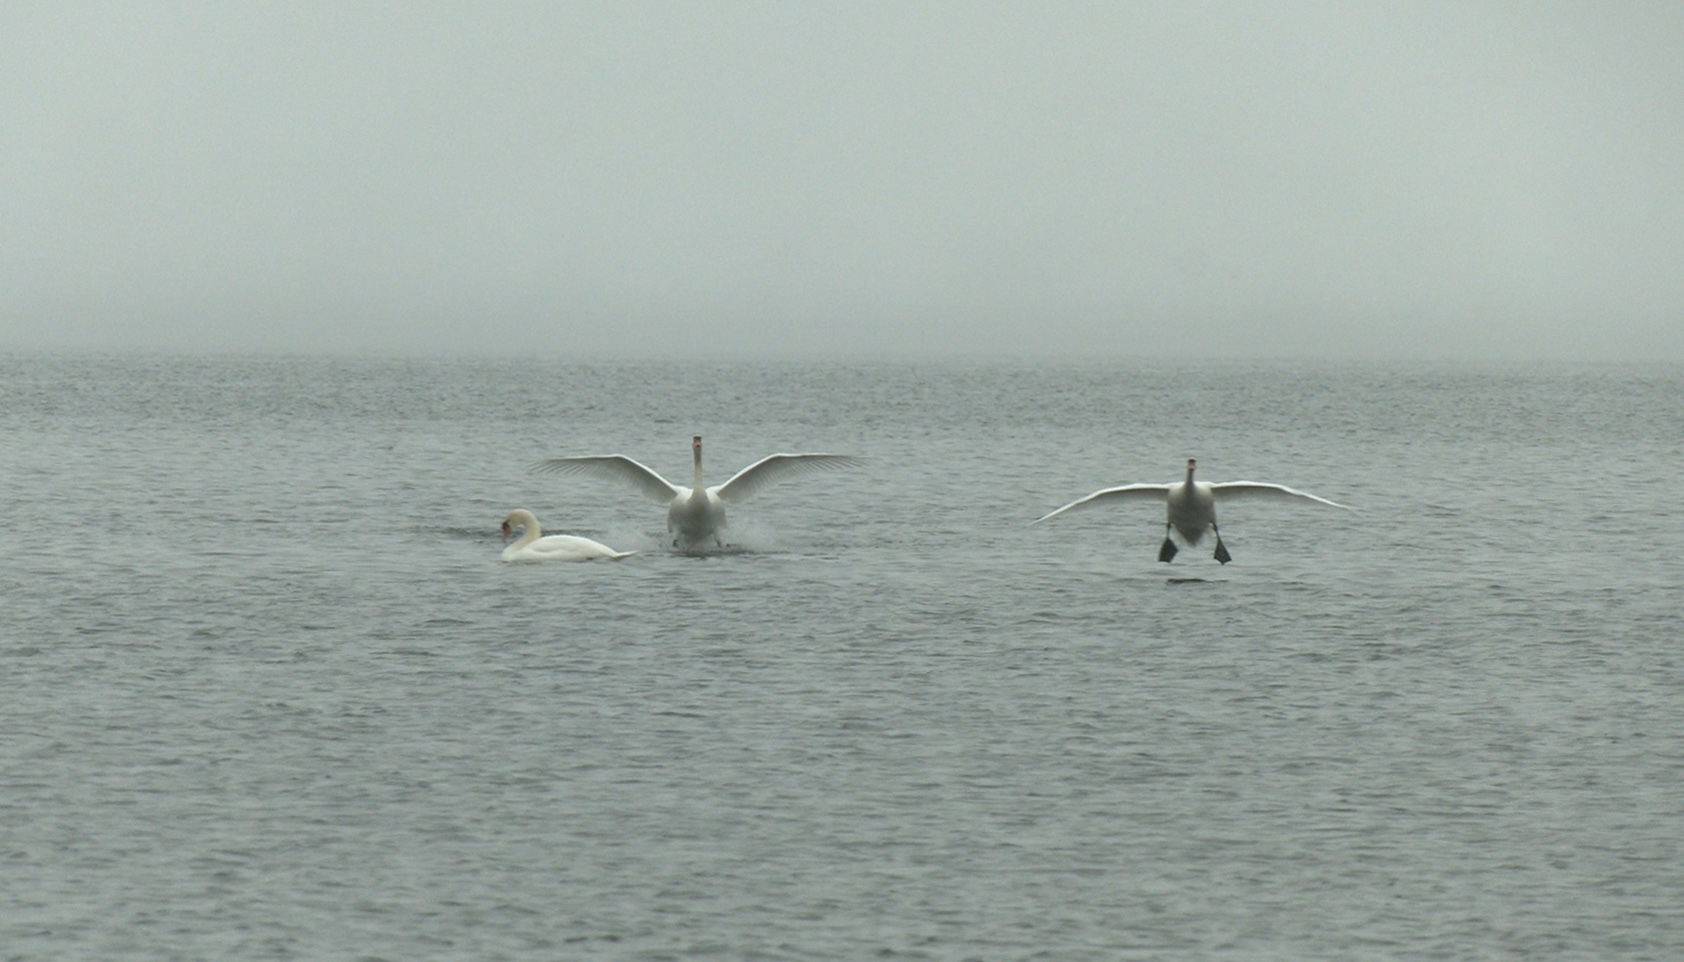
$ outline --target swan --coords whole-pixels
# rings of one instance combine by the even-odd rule
[[[618,552],[607,546],[587,538],[569,535],[543,536],[537,518],[527,509],[515,509],[504,518],[502,524],[502,535],[505,540],[509,538],[514,527],[524,526],[524,532],[516,542],[507,546],[502,553],[501,560],[505,562],[620,560],[637,552]]]
[[[1229,563],[1231,556],[1222,541],[1216,520],[1215,501],[1240,497],[1257,496],[1305,500],[1349,511],[1347,506],[1279,484],[1245,481],[1215,483],[1195,482],[1196,459],[1188,458],[1185,479],[1177,484],[1131,484],[1103,489],[1057,509],[1036,520],[1033,524],[1041,523],[1069,511],[1115,500],[1144,499],[1165,501],[1167,510],[1166,534],[1158,556],[1160,562],[1170,562],[1179,550],[1169,535],[1172,528],[1191,546],[1199,543],[1208,527],[1216,536],[1214,559],[1223,564]]]
[[[865,459],[852,456],[821,453],[776,453],[745,467],[721,485],[703,486],[702,437],[696,434],[692,440],[694,483],[691,488],[671,484],[652,469],[624,455],[557,457],[538,462],[533,468],[540,473],[565,474],[585,474],[631,483],[651,499],[668,505],[667,527],[674,546],[694,550],[710,542],[716,546],[724,546],[718,531],[726,526],[725,504],[742,501],[765,486],[779,480],[811,471],[860,466]]]

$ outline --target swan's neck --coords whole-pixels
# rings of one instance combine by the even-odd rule
[[[522,518],[518,518],[515,523],[523,525],[523,532],[510,548],[513,550],[519,550],[541,538],[541,529],[537,519],[529,513]]]
[[[699,439],[693,446],[694,477],[693,492],[701,492],[705,490],[703,478],[702,451]]]

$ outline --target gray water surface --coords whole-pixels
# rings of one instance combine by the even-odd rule
[[[1674,367],[1343,367],[1291,364],[1118,366],[480,363],[0,356],[0,959],[639,959],[1684,958],[1684,688],[1679,601],[1684,582],[1684,370]],[[710,484],[772,451],[825,450],[869,456],[867,469],[793,479],[732,508],[731,553],[694,559],[663,547],[663,509],[627,486],[531,473],[538,457],[619,451],[687,484],[690,434],[706,436]],[[1279,481],[1359,508],[1355,514],[1271,501],[1225,504],[1220,520],[1235,563],[1220,567],[1203,544],[1160,566],[1161,508],[1131,504],[1028,523],[1097,487],[1174,480],[1192,455],[1203,479]],[[502,566],[497,523],[511,507],[639,555],[613,564]]]

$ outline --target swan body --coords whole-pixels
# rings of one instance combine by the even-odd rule
[[[725,506],[741,501],[775,481],[814,471],[859,466],[864,460],[853,456],[818,453],[774,453],[744,468],[722,484],[708,487],[703,480],[701,435],[694,436],[692,441],[694,476],[691,488],[672,484],[650,468],[624,455],[557,457],[538,462],[534,469],[541,473],[590,475],[630,483],[651,499],[668,505],[667,526],[673,545],[691,550],[723,544],[719,533],[727,524]]]
[[[587,538],[569,535],[543,536],[538,521],[532,513],[525,509],[514,509],[502,521],[502,532],[505,540],[509,538],[514,527],[524,526],[524,532],[516,542],[507,546],[500,557],[503,562],[619,560],[637,552],[618,552],[607,546]]]
[[[1263,497],[1304,500],[1349,511],[1347,506],[1282,485],[1262,482],[1244,481],[1213,483],[1194,481],[1196,459],[1189,458],[1184,481],[1168,484],[1131,484],[1103,489],[1048,513],[1032,523],[1040,523],[1070,511],[1117,500],[1157,500],[1166,503],[1165,539],[1160,548],[1159,560],[1168,563],[1178,551],[1169,534],[1172,529],[1189,545],[1198,545],[1208,528],[1217,537],[1214,558],[1225,565],[1232,558],[1222,541],[1217,523],[1215,505],[1216,501],[1244,497]]]

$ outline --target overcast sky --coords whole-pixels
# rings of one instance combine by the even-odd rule
[[[15,3],[0,4],[0,349],[83,347],[167,350],[549,355],[866,355],[1579,358],[1684,360],[1684,4],[1660,3],[626,3]]]

